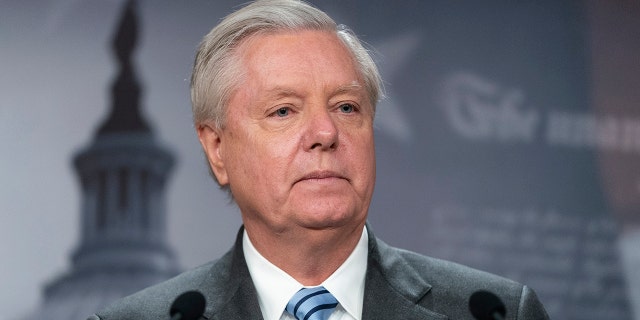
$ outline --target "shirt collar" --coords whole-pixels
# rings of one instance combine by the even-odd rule
[[[254,247],[245,230],[243,237],[243,249],[246,262],[258,295],[258,299],[261,310],[266,320],[276,320],[280,318],[290,298],[304,286],[265,258]],[[344,309],[355,319],[361,319],[364,295],[364,287],[368,250],[368,234],[365,226],[359,241],[351,254],[339,268],[321,284],[334,295]]]
[[[368,235],[366,227],[365,227],[358,243],[351,254],[345,261],[329,278],[324,281],[322,285],[336,297],[342,307],[355,319],[361,319],[363,305],[365,281],[365,276],[367,267],[368,247]]]

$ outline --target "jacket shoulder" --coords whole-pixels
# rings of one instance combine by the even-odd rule
[[[380,255],[380,265],[387,278],[396,283],[398,287],[410,288],[419,283],[424,285],[426,289],[421,303],[430,309],[453,318],[464,318],[464,314],[457,314],[462,310],[466,313],[469,297],[478,290],[485,290],[496,294],[504,303],[508,311],[508,319],[515,315],[519,319],[547,319],[546,312],[533,291],[528,287],[515,281],[453,262],[430,257],[402,249],[391,247],[378,239],[378,248]]]
[[[522,289],[523,285],[511,280],[483,271],[479,270],[453,262],[427,256],[410,251],[389,246],[385,243],[377,239],[380,255],[381,267],[385,270],[388,275],[409,274],[426,282],[432,287],[432,290],[437,291],[441,288],[450,288],[464,291],[476,289],[496,290],[500,291],[515,292],[519,293]]]
[[[129,319],[133,320],[158,319],[168,318],[171,305],[177,296],[186,291],[198,289],[201,283],[215,271],[214,266],[216,262],[211,262],[180,274],[173,278],[142,290],[129,296],[119,299],[86,320],[109,320],[114,319],[125,320]]]

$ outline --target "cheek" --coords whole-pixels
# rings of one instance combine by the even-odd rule
[[[352,164],[352,167],[356,172],[361,183],[368,184],[375,180],[375,151],[374,142],[372,136],[368,134],[364,134],[350,138],[350,144],[346,146],[347,151],[345,154],[346,156],[344,160]]]
[[[246,145],[245,152],[242,158],[236,159],[240,163],[240,167],[246,167],[250,168],[245,174],[248,179],[253,180],[248,183],[255,183],[257,188],[267,188],[274,192],[282,188],[293,169],[293,160],[295,153],[290,146],[283,142],[269,140]]]

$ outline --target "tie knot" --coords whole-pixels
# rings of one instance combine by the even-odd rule
[[[303,288],[292,296],[286,307],[286,311],[293,315],[298,320],[326,320],[336,307],[338,302],[334,296],[327,290],[323,286],[308,288]]]

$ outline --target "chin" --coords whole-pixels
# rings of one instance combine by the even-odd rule
[[[358,212],[351,208],[341,208],[334,206],[329,206],[325,208],[316,208],[313,210],[306,210],[301,219],[307,222],[309,226],[315,226],[318,228],[326,228],[337,227],[352,223],[357,220]]]

